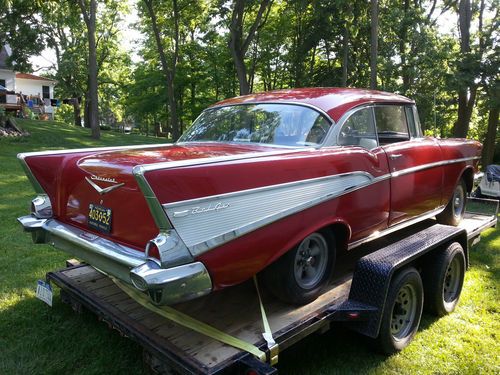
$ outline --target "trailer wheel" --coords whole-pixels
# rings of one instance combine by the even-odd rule
[[[425,309],[437,316],[443,316],[453,312],[459,300],[464,280],[465,270],[465,255],[462,247],[459,243],[454,242],[445,249],[439,251],[429,260],[429,264],[424,267],[423,274],[424,287],[426,299],[425,304]]]
[[[448,225],[457,226],[463,218],[465,210],[467,195],[467,191],[465,182],[462,177],[456,187],[452,197],[448,203],[445,209],[439,214],[436,217],[439,223]]]
[[[335,261],[335,242],[332,234],[328,231],[316,232],[309,235],[305,238],[294,248],[268,267],[264,272],[264,279],[267,287],[274,295],[283,301],[288,303],[300,305],[306,304],[316,299],[329,281]]]
[[[377,339],[379,347],[385,354],[393,354],[405,348],[413,339],[418,329],[423,307],[423,289],[422,280],[417,270],[413,266],[402,270],[392,279],[381,320],[381,325],[379,335]]]

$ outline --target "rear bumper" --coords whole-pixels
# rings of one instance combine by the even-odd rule
[[[105,273],[113,276],[134,286],[138,289],[148,293],[154,303],[162,305],[181,302],[208,294],[212,289],[212,282],[208,272],[202,262],[194,262],[163,269],[158,262],[146,257],[144,253],[109,240],[99,236],[60,222],[54,219],[39,219],[32,215],[17,218],[25,231],[31,232],[35,243],[47,243],[85,261]]]

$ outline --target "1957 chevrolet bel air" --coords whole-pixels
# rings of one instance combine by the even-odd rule
[[[315,299],[330,279],[337,254],[421,220],[436,216],[439,222],[456,225],[463,215],[467,190],[471,190],[475,171],[481,152],[481,143],[463,139],[439,140],[423,136],[414,102],[408,98],[384,92],[355,89],[316,88],[286,90],[243,96],[223,101],[205,110],[176,144],[120,147],[24,153],[18,156],[38,196],[32,202],[31,214],[18,219],[26,231],[31,232],[35,243],[48,243],[86,261],[98,269],[127,282],[146,292],[156,304],[170,304],[190,299],[245,281],[261,271],[270,288],[280,299],[301,305]]]

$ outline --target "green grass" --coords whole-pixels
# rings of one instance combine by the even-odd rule
[[[161,139],[104,132],[102,140],[96,141],[87,136],[90,131],[56,123],[23,120],[18,123],[32,134],[26,139],[0,139],[0,242],[0,374],[96,374],[149,373],[143,368],[141,348],[130,340],[121,337],[89,313],[77,315],[68,306],[61,303],[56,289],[53,309],[34,298],[36,281],[45,277],[46,272],[64,267],[67,255],[48,246],[32,244],[30,237],[22,232],[15,218],[28,213],[30,201],[34,194],[15,157],[18,152],[48,149],[165,142]],[[500,277],[499,257],[500,243],[500,229],[490,229],[484,233],[482,242],[471,250],[471,267],[467,274],[462,299],[455,313],[438,320],[424,315],[419,333],[413,343],[401,353],[388,358],[374,353],[369,341],[339,326],[334,326],[332,330],[322,336],[314,335],[280,354],[280,374],[342,374],[346,373],[393,374],[500,374],[499,344],[500,326],[498,289]]]

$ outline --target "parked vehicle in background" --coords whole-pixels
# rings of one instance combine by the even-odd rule
[[[474,196],[480,198],[482,197],[487,198],[500,199],[500,165],[490,165],[486,167],[486,173],[482,175],[479,185],[474,192]]]
[[[18,219],[26,230],[32,232],[35,242],[49,242],[145,292],[158,304],[170,304],[194,298],[245,281],[261,271],[269,288],[282,300],[296,304],[304,304],[314,300],[328,283],[338,254],[417,222],[436,216],[441,223],[457,225],[463,217],[467,192],[471,191],[482,146],[479,142],[462,139],[436,139],[423,136],[415,103],[402,96],[377,91],[340,88],[313,88],[276,91],[244,96],[222,101],[204,111],[176,144],[170,145],[52,151],[20,154],[19,158],[38,195],[33,201],[31,214]]]

